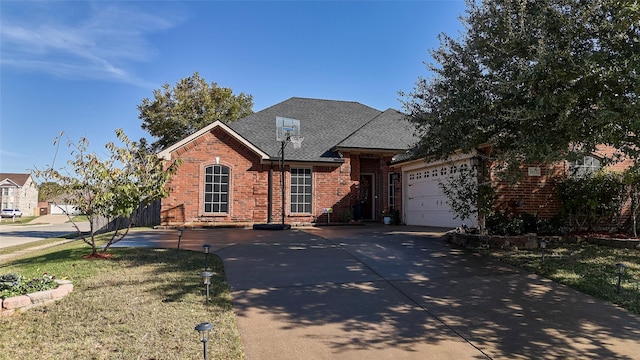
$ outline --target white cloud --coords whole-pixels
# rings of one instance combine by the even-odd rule
[[[144,86],[151,85],[139,80],[133,70],[135,63],[149,61],[158,55],[158,51],[149,40],[149,35],[169,30],[181,20],[175,18],[175,12],[166,17],[145,12],[146,9],[133,7],[128,3],[108,3],[48,2],[45,7],[29,2],[22,2],[3,7],[0,19],[0,26],[2,55],[0,61],[2,67],[13,67],[28,71],[37,71],[60,77],[74,79],[99,79],[129,83]]]

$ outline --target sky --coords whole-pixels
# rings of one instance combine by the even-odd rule
[[[68,142],[77,143],[80,138],[89,139],[89,151],[105,157],[109,155],[104,146],[109,141],[117,142],[115,130],[121,128],[131,140],[154,139],[142,129],[137,107],[145,97],[153,100],[153,91],[166,83],[173,85],[197,71],[206,82],[233,89],[234,94],[252,94],[256,112],[293,97],[354,101],[381,110],[391,108],[402,110],[400,91],[410,92],[419,77],[430,77],[425,64],[431,62],[429,50],[439,47],[438,33],[458,37],[463,28],[459,20],[465,9],[464,0],[418,1],[34,1],[0,0],[0,173],[25,173],[52,165],[59,170],[72,157]],[[59,148],[53,141],[63,133]]]

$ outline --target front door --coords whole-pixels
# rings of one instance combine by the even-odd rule
[[[375,195],[373,194],[374,184],[373,185],[374,178],[372,174],[360,174],[359,199],[362,206],[362,220],[374,220],[374,201]]]

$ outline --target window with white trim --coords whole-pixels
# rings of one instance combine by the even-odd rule
[[[290,209],[291,213],[312,213],[312,173],[310,168],[292,168],[290,176],[291,183],[290,188]]]
[[[204,196],[204,213],[228,213],[229,209],[229,168],[222,165],[214,165],[205,167]]]
[[[389,209],[395,209],[395,187],[394,180],[397,175],[393,173],[389,173],[388,176],[388,205]],[[425,171],[425,177],[428,177],[428,172]]]
[[[570,175],[578,178],[588,176],[592,174],[601,168],[601,164],[600,160],[592,156],[585,156],[584,158],[570,163],[569,166]]]

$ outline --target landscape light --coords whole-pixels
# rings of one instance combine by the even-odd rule
[[[617,293],[619,294],[621,290],[621,279],[627,267],[625,264],[621,263],[616,263],[618,279],[617,280]]]
[[[545,251],[547,243],[547,241],[543,239],[539,241],[540,246],[541,250],[541,262],[544,266],[544,261]]]
[[[209,287],[211,283],[211,278],[213,275],[213,273],[208,271],[204,271],[206,272],[201,272],[200,274],[203,279],[203,281],[206,286],[206,303],[208,306],[209,302]]]
[[[177,229],[178,235],[178,243],[177,248],[179,251],[180,247],[180,244],[181,238],[183,234],[184,230],[183,228],[179,228]]]
[[[200,336],[200,340],[203,344],[203,348],[204,360],[207,360],[207,343],[209,339],[209,331],[213,329],[213,325],[207,322],[206,322],[198,324],[195,328],[195,330],[199,332]]]
[[[205,255],[205,263],[204,270],[207,271],[208,271],[208,258],[210,251],[210,247],[212,247],[208,244],[205,244],[201,247],[203,247]]]

